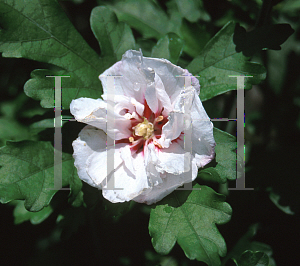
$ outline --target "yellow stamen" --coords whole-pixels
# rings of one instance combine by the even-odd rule
[[[134,138],[133,137],[129,137],[129,142],[133,142],[134,140]]]
[[[153,124],[149,122],[146,118],[144,118],[144,122],[140,123],[132,129],[134,129],[134,135],[138,136],[142,136],[145,140],[149,139],[153,134],[154,130],[154,128]]]
[[[156,118],[156,122],[159,122],[163,120],[165,118],[163,116],[159,116]]]

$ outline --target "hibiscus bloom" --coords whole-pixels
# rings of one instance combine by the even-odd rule
[[[105,198],[114,203],[133,200],[137,202],[151,204],[160,200],[180,186],[195,179],[199,168],[209,163],[214,157],[214,151],[215,143],[213,135],[213,125],[206,113],[199,98],[200,88],[199,81],[186,70],[179,67],[164,59],[150,58],[144,57],[140,51],[129,50],[123,56],[122,60],[116,63],[99,76],[102,83],[104,93],[101,99],[80,98],[72,101],[70,109],[76,120],[87,124],[73,143],[75,163],[80,178],[85,182],[99,189],[103,189],[102,193]],[[114,130],[107,130],[107,113],[109,100],[108,76],[119,76],[114,79]],[[107,166],[107,153],[113,149],[113,153],[114,189],[104,189],[111,175]],[[186,132],[191,132],[190,136],[192,144],[190,151],[185,150],[184,136]],[[185,84],[185,76],[191,76],[191,84]],[[114,143],[108,147],[106,143]]]

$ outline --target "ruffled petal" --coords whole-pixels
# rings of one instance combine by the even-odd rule
[[[85,126],[81,131],[78,138],[72,143],[74,151],[73,156],[75,160],[75,166],[77,170],[79,177],[85,182],[94,187],[100,188],[102,186],[98,186],[90,177],[87,172],[88,168],[87,163],[87,158],[95,152],[101,152],[106,146],[106,135],[103,131],[91,126]]]
[[[162,135],[158,142],[164,148],[168,148],[172,141],[173,140],[177,139],[184,130],[189,128],[191,123],[191,111],[193,104],[195,98],[199,98],[195,93],[194,87],[190,86],[186,86],[185,90],[182,90],[175,100],[173,104],[173,111],[169,113],[168,119],[169,121],[163,126],[162,131]]]
[[[158,150],[157,154],[159,162],[160,163],[156,164],[156,168],[159,172],[163,173],[165,172],[177,175],[181,174],[190,170],[190,167],[191,155],[189,152],[185,152],[183,148],[177,143],[173,143],[169,148],[166,148]]]
[[[121,156],[121,158],[123,161],[128,170],[134,175],[136,174],[136,172],[133,163],[133,159],[131,153],[130,147],[131,146],[127,145],[120,150]]]
[[[147,81],[145,75],[141,71],[141,66],[143,58],[142,53],[138,51],[130,50],[123,55],[122,60],[118,62],[101,74],[99,77],[102,83],[103,90],[104,94],[108,94],[107,76],[121,76],[114,78],[114,95],[123,95],[128,96],[134,98],[142,104],[144,100],[144,94],[146,89]]]
[[[80,98],[72,101],[70,107],[70,112],[74,115],[76,120],[98,128],[101,129],[107,133],[107,103],[100,99]],[[114,117],[114,132],[108,132],[108,135],[113,139],[117,140],[127,138],[132,134],[129,128],[131,124],[130,120],[123,116],[115,112]],[[120,96],[115,99],[119,102],[115,111],[121,112],[120,108],[121,109],[131,108],[133,112],[135,109],[131,103],[129,98],[125,99]],[[125,101],[128,100],[128,103]]]
[[[168,117],[168,121],[162,128],[162,133],[161,137],[158,141],[159,144],[164,148],[168,148],[170,145],[172,140],[174,140],[178,138],[183,130],[184,130],[184,113],[170,112]]]
[[[138,153],[133,156],[133,164],[135,165],[136,175],[133,175],[123,163],[116,169],[114,175],[114,179],[115,189],[111,190],[105,189],[105,183],[102,184],[103,188],[103,196],[110,201],[114,203],[120,202],[129,201],[141,194],[145,190],[147,190],[150,186],[146,173],[145,169],[144,160],[142,153]]]
[[[192,151],[195,158],[197,162],[197,167],[203,167],[210,162],[214,158],[215,154],[214,148],[216,144],[213,135],[213,124],[210,120],[205,110],[204,109],[199,97],[195,97],[194,103],[191,114],[192,120]]]
[[[70,105],[70,111],[77,121],[88,124],[103,130],[106,132],[106,110],[107,106],[105,102],[101,99],[96,99],[98,100],[87,98],[78,98],[80,99],[72,100],[72,101]]]
[[[165,178],[162,178],[163,182],[152,188],[147,190],[137,197],[133,199],[135,201],[141,203],[145,203],[149,205],[150,205],[159,201],[171,193],[177,188],[181,186],[185,183],[187,183],[191,182],[191,177],[194,181],[197,176],[198,169],[195,162],[193,160],[192,163],[192,172],[190,171],[186,173],[179,175],[175,175],[168,173],[166,173]]]
[[[123,162],[121,158],[120,149],[126,145],[126,144],[121,143],[123,144],[116,144],[115,147],[108,147],[94,152],[88,157],[86,161],[87,173],[92,180],[96,185],[99,188],[101,188],[101,184],[103,181],[107,176],[107,174],[109,174],[115,169],[120,166]],[[111,158],[107,158],[107,150],[112,150],[110,149],[114,149],[114,158],[113,156],[114,164],[114,168],[108,173],[107,165],[107,161],[113,159]]]
[[[183,76],[185,73],[184,69],[171,63],[171,62],[165,59],[151,58],[144,57],[143,60],[145,64],[146,65],[151,68],[154,69],[155,73],[159,76],[162,82],[166,92],[168,95],[170,99],[171,103],[173,103],[177,97],[184,86],[184,78],[178,76]]]
[[[144,157],[146,169],[146,173],[149,179],[149,181],[151,184],[151,186],[155,186],[162,182],[161,174],[156,168],[156,164],[157,166],[160,162],[157,155],[156,147],[152,142],[144,147]]]

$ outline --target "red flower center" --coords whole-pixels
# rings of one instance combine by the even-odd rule
[[[145,106],[143,116],[138,115],[138,118],[131,118],[131,124],[130,129],[132,133],[128,139],[124,139],[116,141],[116,143],[130,143],[130,148],[133,153],[143,151],[144,146],[150,144],[152,141],[159,149],[162,146],[156,141],[161,138],[162,130],[163,125],[168,122],[168,118],[162,115],[163,108],[155,113],[152,112],[145,99],[144,106]]]

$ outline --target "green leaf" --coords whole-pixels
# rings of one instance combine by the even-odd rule
[[[158,40],[171,32],[177,34],[180,38],[184,40],[185,44],[183,50],[191,56],[194,57],[199,54],[203,46],[208,40],[209,35],[203,27],[195,24],[196,23],[190,24],[184,23],[181,16],[189,16],[188,11],[183,15],[178,9],[178,4],[174,1],[169,1],[166,3],[168,15],[165,13],[156,1],[148,0],[134,1],[136,0],[131,0],[127,1],[121,1],[109,6],[114,10],[117,15],[119,20],[125,22],[133,28],[140,32],[144,38],[154,38]],[[202,12],[200,7],[199,11],[203,17],[206,16]]]
[[[30,137],[30,135],[27,128],[22,125],[15,120],[14,120],[10,118],[0,118],[0,139],[2,143],[5,143],[6,140],[13,140],[17,141],[24,140]]]
[[[237,52],[242,52],[246,56],[251,56],[263,49],[281,50],[280,44],[281,45],[284,43],[294,31],[289,24],[282,24],[268,25],[261,27],[255,29],[249,32],[238,24],[236,24],[235,31],[233,38],[234,43],[236,44],[236,48]]]
[[[237,260],[246,249],[247,251],[250,247],[252,238],[257,234],[257,231],[259,227],[259,224],[254,224],[250,226],[248,230],[238,241],[232,249],[226,256],[223,260],[222,263],[222,265],[226,265],[226,262],[231,258]]]
[[[209,168],[199,169],[199,171],[197,177],[203,180],[211,182],[215,182],[223,184],[227,182],[227,178],[223,175],[220,172],[220,174],[216,171],[215,167],[207,167]],[[215,163],[215,162],[216,161],[212,162]]]
[[[90,22],[92,30],[98,41],[101,49],[101,55],[108,68],[114,63],[122,59],[122,55],[128,50],[135,48],[135,40],[132,34],[130,27],[126,24],[122,22],[119,23],[115,13],[108,8],[103,6],[93,8],[91,15]]]
[[[232,211],[230,205],[225,202],[225,196],[214,192],[211,188],[196,184],[193,188],[199,190],[185,191],[175,191],[164,199],[151,210],[149,225],[149,231],[152,238],[152,244],[157,252],[164,255],[169,253],[177,241],[189,259],[195,259],[206,262],[209,265],[216,266],[221,265],[219,256],[225,256],[226,252],[226,245],[224,240],[217,228],[215,224],[224,224],[230,220]]]
[[[268,266],[269,264],[269,259],[267,255],[265,253],[261,252],[255,252],[251,251],[247,250],[249,251],[245,251],[237,262],[237,266]]]
[[[73,99],[83,97],[98,98],[102,95],[101,84],[95,84],[90,87],[86,87],[79,77],[64,70],[58,71],[49,70],[43,69],[38,69],[31,72],[31,79],[26,82],[24,87],[24,91],[26,95],[36,100],[40,100],[43,108],[54,108],[54,94],[55,78],[51,77],[46,78],[46,76],[61,76],[70,75],[70,77],[61,78],[62,97],[61,100],[62,105],[62,109],[69,109],[70,103]],[[101,74],[100,71],[97,75]],[[98,79],[98,75],[96,78]]]
[[[37,134],[42,131],[48,128],[54,128],[54,118],[49,118],[45,119],[35,122],[34,123],[30,125],[29,129],[32,135],[33,133],[33,135]],[[62,115],[61,118],[64,119],[73,119],[73,117],[64,115]],[[65,120],[61,121],[61,123],[62,126],[69,121]]]
[[[162,10],[160,6],[155,3],[154,1],[148,0],[134,1],[136,0],[129,0],[127,1],[120,1],[115,4],[111,7],[117,15],[119,20],[128,23],[129,25],[142,33],[143,37],[148,38],[155,38],[159,39],[169,32],[179,33],[179,28],[177,24],[173,23],[168,17],[166,13]]]
[[[210,16],[204,9],[203,2],[198,0],[176,0],[176,3],[180,12],[182,16],[191,22],[195,22],[200,19],[204,20],[205,21],[210,21]]]
[[[173,33],[168,33],[168,34],[161,38],[153,48],[152,50],[151,57],[168,59],[170,61],[174,64],[176,64],[182,52],[184,44],[184,41],[180,39],[180,38],[177,34]]]
[[[236,167],[236,151],[237,145],[236,138],[230,134],[221,130],[217,128],[213,128],[214,136],[216,143],[215,151],[216,153],[216,160],[212,162],[203,169],[199,169],[198,177],[208,181],[216,182],[220,183],[224,183],[228,180],[236,180],[237,176]]]
[[[249,227],[249,228],[247,232],[241,237],[231,250],[222,261],[222,265],[227,265],[227,263],[226,262],[230,259],[234,259],[232,260],[237,261],[246,250],[257,251],[259,251],[265,253],[269,258],[269,262],[268,266],[276,266],[276,264],[273,258],[272,257],[273,252],[271,247],[267,244],[255,241],[252,241],[252,238],[256,235],[259,228],[259,224],[254,224]]]
[[[236,151],[237,145],[236,138],[230,134],[219,129],[215,128],[214,129],[214,137],[217,144],[215,148],[217,165],[215,169],[221,177],[222,176],[223,176],[230,180],[234,180],[237,178],[236,171]]]
[[[13,210],[14,222],[15,224],[19,224],[25,222],[25,221],[29,221],[33,224],[38,224],[42,222],[50,216],[50,215],[53,211],[52,207],[50,205],[42,209],[41,211],[37,212],[28,212],[24,206],[24,201],[22,200],[16,200],[11,202],[15,205],[14,212]]]
[[[267,245],[267,244],[255,241],[252,241],[250,244],[249,250],[255,251],[259,251],[264,253],[268,256],[269,260],[268,266],[276,266],[276,263],[272,256],[273,255],[273,251],[271,247],[272,246]]]
[[[207,43],[211,38],[211,36],[205,26],[205,25],[193,23],[189,23],[188,21],[183,20],[180,29],[180,37],[185,41],[184,50],[187,54],[194,58],[194,57],[198,56],[203,49]]]
[[[296,213],[291,210],[290,206],[281,206],[283,205],[279,203],[280,201],[281,196],[279,194],[275,193],[271,187],[268,187],[267,190],[269,193],[269,197],[270,199],[275,205],[276,206],[282,211],[287,214],[292,215],[293,215]]]
[[[198,56],[186,67],[193,75],[200,75],[199,79],[201,86],[200,99],[204,101],[231,90],[237,90],[237,79],[229,76],[230,75],[241,75],[254,76],[251,78],[245,78],[245,89],[251,89],[252,84],[257,84],[266,77],[265,68],[260,64],[248,61],[249,59],[236,51],[236,47],[233,41],[234,30],[235,28],[235,23],[230,22],[222,28],[206,45],[199,56]]]
[[[54,78],[45,78],[45,75],[67,75],[71,78],[64,78],[62,87],[64,87],[63,98],[63,108],[68,108],[72,99],[82,96],[93,98],[99,98],[101,94],[101,84],[98,77],[104,70],[104,64],[95,51],[91,49],[79,33],[75,29],[66,15],[62,10],[57,2],[52,0],[13,1],[5,0],[0,0],[0,23],[1,27],[0,36],[0,51],[3,57],[8,57],[25,58],[52,64],[64,70],[58,71],[50,71],[42,70],[33,73],[33,79],[26,83],[25,90],[27,95],[36,99],[42,100],[42,106],[48,108],[53,107],[54,83]],[[40,85],[47,90],[40,90],[39,85]],[[51,85],[43,85],[51,83]]]
[[[69,198],[69,202],[71,202],[73,207],[77,207],[76,208],[83,206],[82,205],[85,207],[87,206],[84,204],[84,200],[83,195],[84,195],[83,191],[80,190],[78,194],[76,195],[75,191],[72,196]],[[82,186],[82,182],[80,185],[80,189]],[[81,183],[80,179],[76,179],[79,180]]]
[[[6,203],[16,199],[25,199],[25,207],[28,211],[39,212],[43,207],[48,206],[52,198],[57,191],[53,189],[54,187],[54,149],[50,142],[21,141],[23,142],[7,142],[7,146],[0,148],[0,173],[1,177],[0,182],[0,203]],[[74,166],[74,160],[70,154],[62,153],[62,186],[71,185],[71,190],[73,194],[79,193],[81,182],[74,181],[78,178],[76,170]]]

